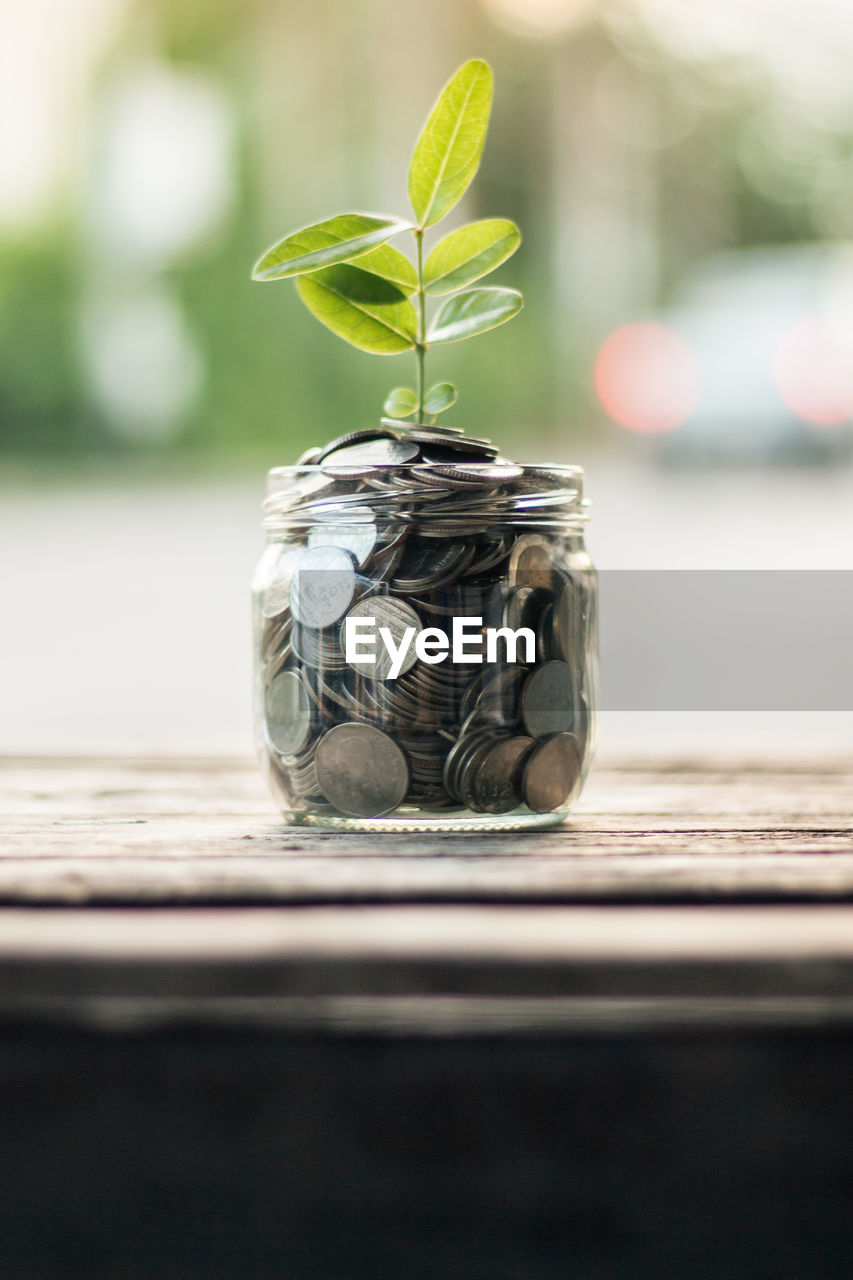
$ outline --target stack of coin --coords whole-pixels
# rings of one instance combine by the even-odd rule
[[[354,432],[304,455],[297,467],[273,472],[266,508],[270,542],[257,584],[257,654],[266,774],[288,814],[370,819],[394,813],[437,816],[462,810],[477,815],[564,813],[577,791],[586,768],[594,701],[594,574],[582,546],[583,505],[577,470],[519,466],[499,457],[495,445],[451,429],[384,421],[378,429]],[[346,649],[347,619],[368,630],[373,661]],[[458,619],[468,619],[464,653],[441,650],[441,635],[451,639]],[[413,640],[428,627],[438,640],[421,652]],[[530,632],[513,643],[505,632]]]

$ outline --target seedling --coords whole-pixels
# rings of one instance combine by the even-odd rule
[[[425,232],[440,222],[462,197],[478,169],[488,126],[493,85],[491,68],[477,59],[464,63],[443,88],[417,141],[409,168],[408,191],[415,221],[380,214],[344,213],[292,232],[265,252],[253,269],[252,279],[266,281],[295,277],[298,294],[311,313],[334,333],[355,347],[380,355],[415,351],[417,388],[395,387],[384,401],[384,412],[400,420],[432,421],[457,400],[456,387],[445,381],[426,389],[424,365],[428,347],[469,338],[504,323],[520,311],[524,302],[518,290],[498,287],[467,287],[501,265],[517,248],[521,239],[518,227],[508,219],[477,220],[445,235],[424,258]],[[407,231],[414,236],[415,262],[387,242]],[[428,321],[426,298],[449,295]]]

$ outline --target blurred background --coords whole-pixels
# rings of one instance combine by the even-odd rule
[[[600,568],[853,568],[853,15],[846,0],[432,0],[419,6],[376,0],[0,0],[0,600],[0,750],[133,748],[250,749],[248,582],[261,545],[259,506],[266,468],[293,461],[305,447],[377,420],[386,390],[412,377],[409,357],[370,357],[344,346],[303,310],[290,283],[250,284],[250,267],[265,246],[296,226],[351,208],[405,215],[408,155],[438,88],[466,57],[484,56],[496,70],[496,102],[480,175],[439,233],[477,216],[512,216],[525,242],[496,279],[524,290],[526,310],[508,327],[432,355],[430,374],[460,385],[454,421],[520,458],[582,463],[594,504],[589,542]],[[850,715],[718,715],[606,715],[601,741],[604,752],[732,743],[761,750],[853,749]]]

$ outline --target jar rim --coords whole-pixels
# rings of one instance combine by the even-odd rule
[[[454,490],[452,475],[446,482],[454,510],[452,516],[439,503],[419,504],[418,518],[427,523],[470,520],[473,528],[490,517],[493,523],[541,524],[565,529],[582,527],[588,520],[583,467],[573,464],[517,463],[504,460],[461,461],[457,464],[445,462],[376,463],[359,474],[356,468],[348,472],[342,463],[329,469],[322,461],[270,468],[267,477],[267,496],[263,503],[265,527],[271,532],[309,523],[372,519],[411,521],[411,514],[400,514],[399,500],[417,500],[417,477],[431,474],[431,498],[438,498],[442,479],[454,465],[468,473],[488,475],[507,467],[506,477],[496,476],[494,486],[473,484]],[[387,477],[389,482],[373,488],[369,481]],[[407,491],[404,486],[408,477],[414,486]],[[351,481],[352,490],[339,487]]]
[[[479,461],[460,461],[459,465],[466,469],[485,470],[503,465],[523,468],[524,473],[549,473],[555,476],[576,476],[583,479],[584,471],[582,466],[575,464],[551,463],[524,463],[508,459],[491,460],[484,459]],[[288,477],[301,474],[326,474],[326,462],[285,465],[271,468],[267,474],[269,480],[275,476]],[[405,463],[393,462],[378,462],[371,464],[371,470],[405,470],[416,468],[421,471],[439,471],[447,467],[450,463],[420,462]]]
[[[567,480],[576,482],[578,500],[583,498],[584,468],[577,464],[523,463],[503,459],[499,461],[465,461],[458,464],[468,470],[485,472],[498,466],[521,467],[524,475],[546,483],[550,480],[553,488],[562,487]],[[277,482],[287,482],[302,477],[307,478],[325,476],[334,478],[333,473],[325,469],[325,464],[321,462],[279,466],[268,469],[266,490],[268,501],[282,490]],[[453,464],[428,462],[407,463],[376,463],[371,465],[371,471],[376,473],[389,472],[406,473],[411,471],[415,476],[425,473],[443,474],[443,469]]]

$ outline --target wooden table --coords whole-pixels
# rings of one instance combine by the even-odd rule
[[[853,760],[768,768],[755,761],[603,765],[595,771],[576,817],[553,833],[368,837],[281,827],[250,760],[38,759],[2,761],[4,831],[0,859],[0,1235],[11,1280],[327,1277],[596,1278],[847,1277],[853,1258]]]

